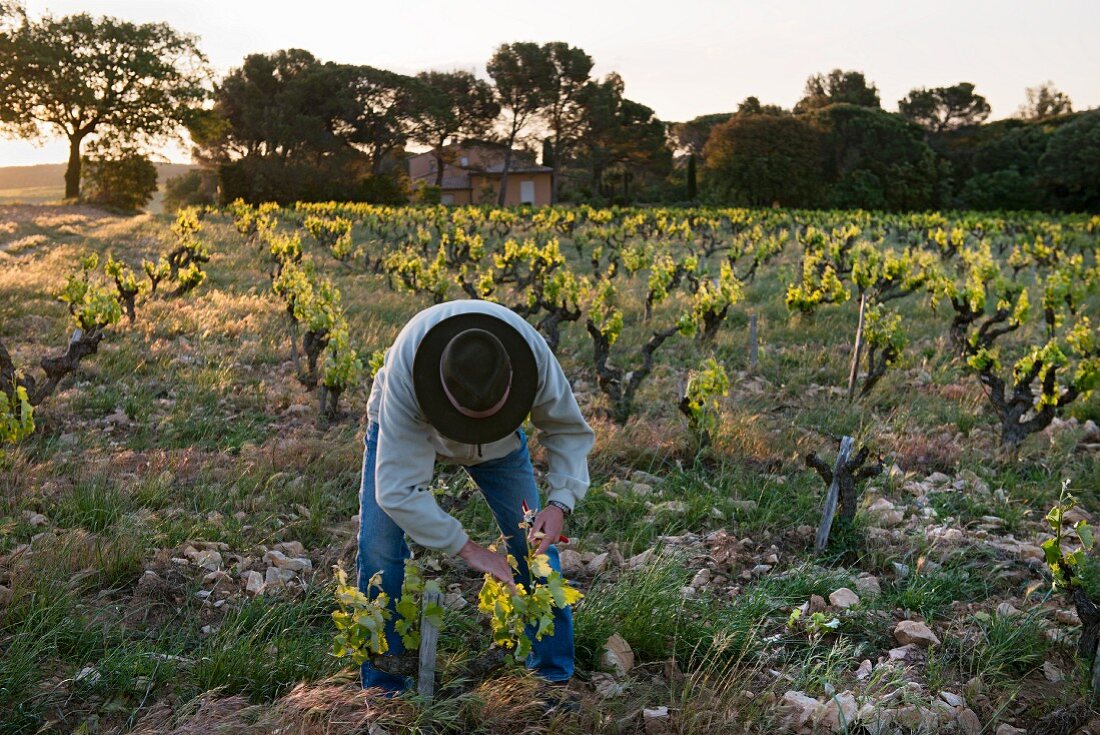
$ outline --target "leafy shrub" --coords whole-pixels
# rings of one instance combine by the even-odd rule
[[[185,207],[193,207],[210,206],[215,204],[217,191],[217,178],[210,172],[196,168],[178,176],[169,179],[165,182],[164,207],[167,212],[174,212]]]
[[[82,189],[85,200],[128,211],[136,211],[147,205],[157,190],[157,170],[148,157],[131,148],[124,147],[119,149],[101,148],[90,155],[83,168]]]

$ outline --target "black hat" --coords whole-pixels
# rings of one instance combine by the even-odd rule
[[[418,346],[413,365],[413,383],[418,404],[429,423],[442,435],[452,440],[469,444],[484,444],[499,440],[518,429],[530,411],[538,383],[537,364],[529,344],[519,331],[501,319],[485,313],[464,313],[444,319],[429,330]]]

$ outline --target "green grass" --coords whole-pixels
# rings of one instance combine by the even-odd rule
[[[994,516],[1001,519],[1004,530],[1010,533],[1018,533],[1027,517],[1033,514],[1030,503],[1023,499],[999,501],[993,494],[982,496],[970,491],[961,492],[938,492],[930,496],[931,505],[941,517],[955,517],[961,525],[985,522],[981,519],[986,516]]]
[[[979,566],[946,565],[935,571],[925,573],[912,571],[908,576],[884,586],[882,602],[919,614],[927,619],[943,618],[950,610],[953,602],[987,597],[992,589],[992,582],[986,577],[984,569]]]
[[[613,583],[596,581],[576,610],[576,644],[579,662],[587,666],[595,666],[607,639],[616,632],[626,639],[637,657],[644,661],[660,661],[672,656],[682,662],[710,660],[709,652],[718,645],[726,656],[738,656],[750,645],[763,607],[756,599],[732,605],[705,595],[697,599],[685,599],[679,590],[691,580],[692,572],[684,568],[674,555],[661,555],[653,558],[640,570],[625,573]]]
[[[109,528],[133,507],[131,500],[121,489],[119,485],[105,478],[95,478],[78,481],[71,490],[51,511],[54,522],[65,528],[82,528],[94,533],[101,533]]]
[[[1050,646],[1041,619],[1034,613],[1005,616],[994,613],[977,620],[979,632],[977,640],[967,642],[958,653],[968,672],[994,685],[1016,684],[1043,664]]]
[[[331,591],[326,587],[310,589],[301,601],[271,601],[261,598],[253,600],[226,616],[217,632],[204,640],[193,652],[194,661],[180,687],[193,696],[219,687],[228,694],[241,694],[257,702],[275,698],[298,682],[315,680],[336,672],[342,665],[330,654],[331,638]]]

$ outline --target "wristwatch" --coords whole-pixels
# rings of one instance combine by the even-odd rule
[[[559,508],[563,513],[563,515],[567,516],[571,515],[572,510],[565,504],[559,501],[555,500],[549,500],[547,504]]]

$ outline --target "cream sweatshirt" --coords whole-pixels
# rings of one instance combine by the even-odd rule
[[[458,520],[441,509],[429,489],[436,459],[470,465],[503,457],[519,448],[519,437],[514,432],[502,440],[481,446],[459,443],[442,436],[427,422],[416,399],[411,375],[418,343],[435,324],[453,315],[473,312],[494,315],[514,327],[530,344],[538,369],[538,385],[530,415],[541,445],[547,449],[549,466],[546,481],[549,487],[547,500],[556,500],[571,508],[585,496],[589,483],[587,456],[594,442],[594,434],[583,418],[564,372],[542,336],[526,321],[504,306],[481,300],[456,300],[430,307],[416,314],[403,328],[388,352],[371,389],[367,411],[369,419],[379,424],[375,477],[376,499],[380,507],[418,544],[455,555],[469,539]]]

